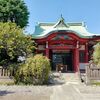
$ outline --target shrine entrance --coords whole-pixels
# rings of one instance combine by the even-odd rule
[[[74,71],[73,64],[73,60],[71,59],[73,59],[72,55],[73,57],[72,52],[71,50],[67,51],[58,51],[54,50],[52,53],[52,70],[56,70],[56,68],[58,64],[61,64],[67,67],[63,69],[63,72],[70,72]]]

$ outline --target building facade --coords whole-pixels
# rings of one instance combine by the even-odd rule
[[[32,36],[35,41],[38,45],[37,53],[41,53],[49,58],[51,62],[52,68],[52,70],[56,70],[57,64],[67,65],[67,71],[71,71],[76,72],[80,69],[83,70],[85,69],[85,64],[89,62],[92,50],[93,45],[98,41],[100,41],[100,35],[92,34],[87,31],[86,28],[85,24],[83,22],[81,23],[67,23],[65,22],[63,17],[61,17],[58,21],[57,23],[40,23],[36,25],[34,34]]]

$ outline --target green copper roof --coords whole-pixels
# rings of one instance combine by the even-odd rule
[[[62,16],[58,21],[57,23],[39,23],[35,28],[34,34],[32,34],[32,36],[34,39],[38,39],[47,37],[48,36],[54,32],[63,31],[76,33],[75,34],[82,38],[91,38],[94,34],[89,33],[86,29],[85,24],[83,22],[79,23],[66,23],[63,18]]]

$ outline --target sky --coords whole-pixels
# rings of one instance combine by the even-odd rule
[[[30,11],[29,19],[29,23],[26,29],[26,32],[30,34],[33,34],[34,32],[35,25],[37,25],[37,22],[56,22],[60,19],[61,13],[66,22],[85,22],[86,27],[87,25],[87,30],[91,33],[93,33],[100,34],[100,0],[24,0],[24,1],[26,4],[28,8],[29,13]]]

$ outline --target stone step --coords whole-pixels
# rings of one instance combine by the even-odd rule
[[[68,83],[73,83],[78,84],[76,83],[81,83],[81,81],[78,73],[54,73],[54,76],[58,76],[54,79],[57,80],[54,82],[58,83],[56,82],[61,83],[65,83],[70,84]]]

